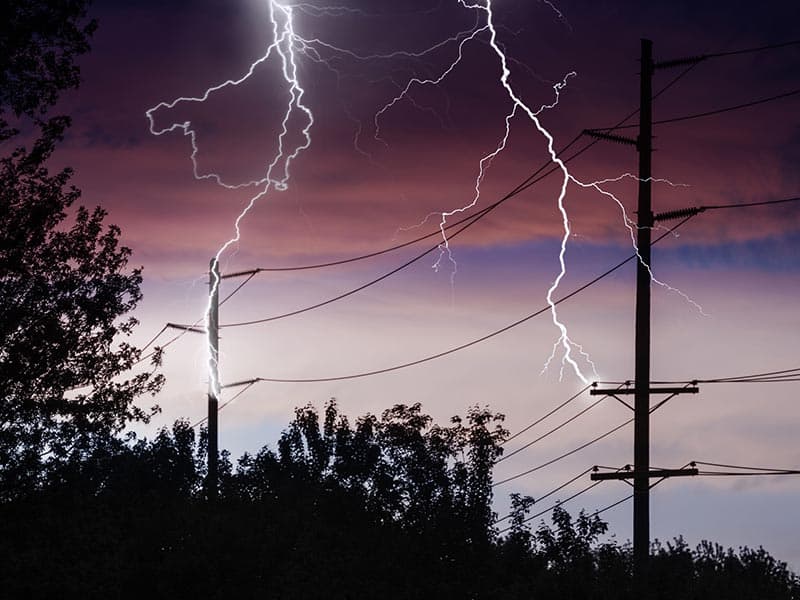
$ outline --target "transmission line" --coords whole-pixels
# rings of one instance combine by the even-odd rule
[[[372,258],[404,248],[429,238],[440,235],[441,229],[437,230],[409,241],[379,250],[368,253],[334,261],[290,267],[259,267],[254,269],[222,275],[222,279],[243,275],[256,274],[264,272],[279,272],[309,270],[338,266]],[[490,210],[533,185],[559,168],[556,164],[545,173],[538,177],[553,162],[549,160],[544,163],[523,181],[499,200],[474,214],[467,216],[448,224],[444,227],[445,231],[458,226],[479,214],[482,216]],[[696,64],[691,64],[684,70],[653,95],[653,100],[658,98],[696,67]],[[564,160],[565,164],[575,159],[597,143],[597,140],[592,140],[584,147]],[[582,138],[585,132],[581,132],[555,154],[558,158]],[[619,121],[617,125],[606,130],[611,131],[621,127],[629,120],[640,112],[637,108]]]
[[[650,383],[663,385],[691,384],[695,385],[701,383],[705,384],[716,383],[745,383],[772,382],[793,381],[800,376],[800,367],[750,374],[725,377],[687,380],[654,380]],[[623,385],[630,382],[603,381],[597,383],[605,385]]]
[[[800,197],[791,197],[782,199],[766,201],[734,204],[707,205],[702,208],[705,210],[731,209],[772,205],[800,201]]]
[[[651,125],[667,124],[711,116],[724,113],[747,108],[791,97],[800,94],[800,89],[795,89],[781,94],[759,99],[744,103],[717,109],[710,110],[698,113],[653,121]],[[610,128],[596,128],[587,130],[591,132],[606,132],[606,130],[625,129],[638,127],[638,123],[628,125],[620,125]]]
[[[317,378],[305,378],[287,379],[260,377],[235,384],[230,384],[222,387],[233,387],[237,385],[242,385],[251,381],[259,382],[286,383],[317,383],[357,379],[392,372],[425,363],[451,354],[478,344],[499,335],[551,310],[549,305],[500,329],[472,341],[439,353],[395,366],[375,370],[340,376]],[[637,258],[638,254],[633,254],[595,278],[553,302],[554,306],[562,303],[602,280],[629,262]],[[695,216],[689,215],[673,227],[654,240],[652,244],[657,243],[672,233]]]
[[[589,485],[565,499],[557,502],[548,508],[527,517],[520,522],[524,523],[533,520],[548,513],[579,496],[589,491],[603,482],[604,481],[597,481],[594,483]],[[509,526],[498,532],[499,535],[512,529],[513,526]]]
[[[342,265],[368,259],[401,249],[440,234],[441,229],[404,243],[370,253],[330,262],[290,267],[261,267],[251,270],[223,275],[223,279],[235,276],[248,276],[246,280],[220,302],[220,305],[224,304],[257,274],[263,272],[281,272],[317,269]],[[510,192],[503,197],[472,215],[467,216],[443,227],[445,231],[458,226],[471,220],[470,225],[507,200],[527,189],[560,168],[556,165],[537,178],[547,167],[552,161],[547,161]],[[696,63],[690,65],[653,95],[653,99],[658,98],[696,67]],[[595,145],[599,140],[592,140],[581,149],[564,159],[565,164],[572,161]],[[612,131],[620,127],[627,121],[639,113],[638,107],[622,119],[613,127],[607,130]],[[563,154],[583,136],[583,131],[573,138],[570,142],[557,152],[556,156]],[[176,336],[160,347],[165,348],[184,336],[189,331],[185,330],[180,334]],[[152,343],[162,335],[171,324],[167,324],[154,338],[148,345]],[[152,357],[156,353],[152,352],[134,363],[138,364]],[[199,319],[191,327],[197,326],[203,319]],[[311,306],[303,310],[312,310]],[[271,319],[283,318],[279,316]]]
[[[700,471],[698,475],[709,476],[762,476],[785,475],[796,475],[800,474],[800,470],[794,469],[788,469],[761,467],[747,466],[717,463],[702,461],[693,461],[693,464],[726,469],[735,469],[740,472],[710,471]]]
[[[247,391],[256,382],[251,382],[245,386],[233,396],[222,404],[220,404],[217,410],[220,411],[239,397]],[[208,420],[208,415],[200,419],[190,426],[194,428],[202,424]]]
[[[604,396],[589,405],[565,421],[547,431],[536,438],[495,461],[495,464],[502,462],[525,450],[531,446],[555,433],[573,421],[577,419],[602,402],[606,398]]]
[[[702,58],[707,59],[731,56],[744,54],[755,53],[763,51],[783,48],[787,47],[800,45],[800,40],[791,40],[789,41],[783,42],[731,51],[725,51],[703,54]]]
[[[553,464],[578,452],[611,435],[635,420],[631,418],[626,421],[606,432],[581,445],[546,462],[538,465],[525,471],[514,475],[492,484],[493,488],[506,483],[525,476]]]
[[[228,328],[246,326],[270,322],[294,316],[323,307],[348,297],[366,289],[392,276],[414,264],[432,252],[440,248],[440,243],[431,247],[409,260],[379,277],[339,295],[306,307],[270,317],[232,323],[220,324],[219,328]],[[500,204],[496,203],[490,208],[484,209],[482,214],[470,216],[472,220],[450,235],[447,239],[451,240],[475,223],[492,209]],[[245,282],[251,278],[256,274],[252,274]]]
[[[532,423],[507,438],[500,443],[504,445],[510,441],[523,434],[543,421],[576,399],[587,391],[591,386],[591,384],[587,384],[586,386],[574,395]]]

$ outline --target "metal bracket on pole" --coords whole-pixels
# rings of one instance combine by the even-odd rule
[[[695,394],[699,392],[699,388],[696,386],[689,386],[685,387],[649,387],[649,394],[659,394],[674,395],[688,393]],[[605,389],[595,388],[590,390],[590,395],[608,395],[612,396],[617,395],[635,395],[637,390],[635,388],[609,389]]]
[[[674,469],[652,469],[645,472],[645,475],[649,478],[664,478],[680,476],[694,476],[699,474],[699,469],[694,468]],[[613,472],[606,473],[594,472],[591,475],[591,480],[601,481],[602,480],[621,480],[632,479],[640,475],[639,471],[632,470],[627,471]]]

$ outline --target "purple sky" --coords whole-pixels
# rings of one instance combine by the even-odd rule
[[[463,59],[439,85],[412,85],[405,97],[388,107],[413,77],[437,79],[457,57],[459,40],[486,23],[486,13],[452,1],[345,1],[338,10],[320,10],[332,0],[317,0],[294,8],[295,47],[304,103],[314,114],[310,146],[292,163],[288,191],[270,191],[242,221],[241,240],[222,256],[223,271],[308,264],[371,252],[435,231],[438,217],[414,229],[428,214],[454,210],[472,201],[480,162],[502,139],[511,102],[501,84],[499,62],[485,30],[463,45]],[[75,125],[58,159],[73,166],[86,203],[104,205],[146,275],[137,340],[142,344],[169,322],[193,323],[204,315],[207,262],[233,234],[233,221],[258,188],[230,190],[193,178],[190,139],[179,132],[150,136],[145,110],[242,76],[273,41],[266,0],[231,2],[97,2],[93,11],[101,21],[91,52],[82,62],[84,85],[63,102]],[[284,320],[221,332],[222,383],[258,377],[316,378],[373,370],[429,356],[493,332],[546,305],[546,293],[559,272],[558,251],[564,227],[557,203],[562,177],[560,171],[508,201],[451,243],[457,274],[448,260],[434,271],[435,252],[380,284],[328,307]],[[554,86],[570,75],[556,105],[539,116],[560,149],[585,128],[611,126],[637,107],[639,38],[653,39],[657,61],[759,46],[798,38],[796,2],[772,2],[766,11],[749,2],[678,2],[617,2],[493,0],[496,41],[509,58],[510,85],[534,111],[555,101]],[[652,264],[656,278],[688,295],[706,315],[676,292],[653,288],[653,378],[672,381],[744,374],[798,367],[798,205],[788,205],[703,213],[656,247]],[[508,429],[517,431],[584,386],[569,368],[559,382],[560,353],[548,371],[540,373],[560,333],[547,313],[477,346],[423,365],[377,377],[321,384],[258,384],[221,413],[221,444],[236,455],[274,441],[295,407],[335,396],[350,416],[418,400],[440,422],[478,402],[506,414]],[[653,183],[654,210],[781,199],[800,194],[800,95],[758,106],[655,128],[654,176],[674,183]],[[796,384],[702,385],[700,395],[677,397],[652,417],[652,464],[675,468],[691,460],[798,468]],[[793,516],[800,484],[794,477],[669,480],[652,495],[652,533],[663,540],[682,533],[691,542],[709,538],[732,545],[761,545],[798,568],[800,556]],[[273,55],[244,83],[215,92],[206,103],[185,103],[153,113],[156,129],[188,121],[196,133],[198,170],[235,182],[261,179],[274,155],[289,90]],[[745,103],[800,89],[800,46],[704,61],[655,101],[656,121]],[[258,275],[221,310],[222,324],[271,316],[323,301],[388,272],[436,242],[435,238],[405,250],[334,269]],[[558,313],[572,338],[590,354],[602,380],[633,378],[633,264],[563,304]],[[565,198],[572,233],[566,253],[567,272],[555,297],[572,290],[632,254],[630,236],[614,200],[572,183]],[[203,338],[190,334],[166,349],[164,371],[168,378],[155,426],[204,416],[206,379]],[[546,139],[521,112],[512,121],[507,147],[487,169],[476,210],[497,200],[548,160]],[[624,430],[580,453],[497,489],[497,511],[503,514],[511,490],[539,496],[595,463],[619,466],[632,461],[632,429]],[[556,434],[497,466],[498,479],[514,475],[577,446],[628,418],[627,408],[608,400]],[[568,164],[571,175],[585,183],[635,172],[638,158],[631,147],[603,142]],[[626,485],[609,481],[567,505],[571,510],[600,508],[629,493]],[[589,404],[587,396],[508,446],[511,450]],[[630,537],[630,503],[605,513],[620,540]],[[629,179],[606,186],[634,216],[637,183]],[[296,110],[285,143],[302,142],[303,116]],[[454,37],[424,57],[356,58],[398,52],[417,53]],[[685,68],[658,71],[653,87],[660,90]],[[562,492],[562,498],[588,484],[588,476]],[[239,280],[224,283],[225,295]]]

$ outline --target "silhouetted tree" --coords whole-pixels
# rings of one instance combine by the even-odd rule
[[[366,415],[352,423],[330,402],[321,415],[310,406],[298,410],[273,451],[267,447],[241,458],[234,468],[223,455],[220,500],[212,505],[203,500],[205,439],[182,421],[150,440],[98,438],[81,459],[58,463],[38,492],[23,500],[0,502],[0,584],[5,597],[163,597],[405,600],[415,598],[498,600],[631,600],[631,547],[601,539],[608,526],[595,515],[555,510],[549,523],[524,522],[533,505],[530,498],[515,496],[509,535],[498,537],[491,522],[479,533],[491,500],[490,486],[470,491],[468,486],[484,484],[484,459],[469,456],[494,457],[503,434],[498,418],[484,409],[472,408],[463,422],[455,418],[447,427],[437,427],[418,405],[398,405],[378,416]],[[760,549],[727,550],[706,542],[691,550],[681,538],[665,545],[653,544],[651,599],[696,600],[711,598],[798,600],[800,585],[787,566]]]
[[[121,339],[130,334],[137,321],[127,316],[140,299],[141,270],[126,271],[131,251],[119,244],[120,229],[103,223],[106,213],[101,209],[73,208],[81,193],[69,183],[71,169],[49,174],[46,164],[69,123],[69,117],[47,115],[62,90],[77,86],[80,77],[74,58],[87,50],[95,22],[85,20],[86,1],[79,0],[5,2],[0,9],[0,140],[12,145],[18,139],[33,139],[28,148],[20,144],[0,159],[0,326],[0,497],[14,496],[38,486],[43,462],[83,452],[93,435],[119,432],[127,421],[147,418],[148,413],[132,404],[138,396],[159,390],[161,377],[146,372],[126,380],[119,378],[139,360],[141,352]]]

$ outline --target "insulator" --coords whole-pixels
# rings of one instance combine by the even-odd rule
[[[669,211],[655,215],[653,220],[658,221],[671,220],[689,217],[696,215],[705,210],[705,207],[693,207]]]
[[[637,141],[633,139],[593,130],[587,129],[582,132],[590,137],[627,145],[637,145]]]
[[[654,69],[659,69],[668,68],[685,65],[698,63],[706,59],[707,57],[703,55],[696,56],[683,58],[660,62],[654,64]]]

